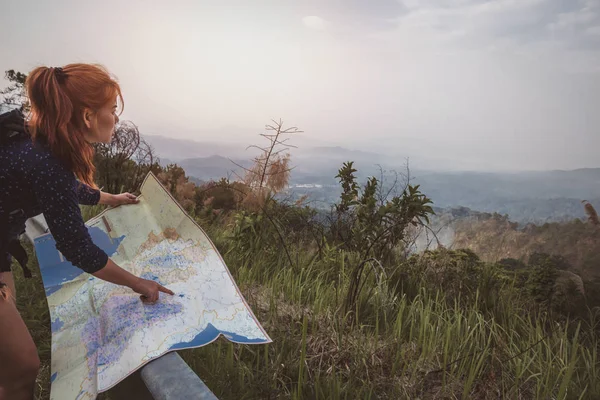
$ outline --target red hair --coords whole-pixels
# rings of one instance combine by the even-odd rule
[[[81,181],[97,189],[94,181],[95,167],[93,161],[95,148],[85,139],[83,134],[85,126],[82,112],[85,107],[96,111],[110,103],[118,96],[123,108],[123,100],[119,84],[113,79],[108,71],[101,65],[76,63],[59,68],[38,67],[31,71],[26,80],[25,87],[30,107],[30,117],[28,123],[28,128],[34,140],[41,138],[49,146],[52,153]]]

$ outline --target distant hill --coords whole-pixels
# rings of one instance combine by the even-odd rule
[[[256,148],[248,148],[247,144],[235,144],[174,139],[157,135],[144,135],[144,139],[154,148],[161,160],[161,164],[165,164],[165,160],[176,163],[186,169],[187,173],[200,179],[204,177],[214,177],[219,171],[223,171],[225,176],[237,167],[226,159],[233,159],[236,163],[247,166],[252,158],[260,153]],[[338,146],[309,146],[305,145],[295,148],[291,148],[293,173],[292,180],[296,183],[316,183],[336,184],[335,176],[343,162],[352,160],[359,171],[357,176],[365,178],[370,175],[379,173],[378,164],[390,170],[393,163],[392,159],[379,154],[349,149]],[[298,140],[294,140],[289,142],[295,145]],[[210,163],[216,163],[213,168]],[[401,169],[403,160],[399,165]]]
[[[464,206],[474,210],[509,215],[513,221],[521,223],[541,223],[559,221],[569,221],[575,218],[585,218],[581,200],[588,200],[600,210],[600,168],[566,171],[557,170],[553,171],[508,173],[458,172],[411,170],[411,183],[420,185],[420,189],[433,200],[435,206],[441,209]],[[395,175],[389,171],[406,172],[404,159],[389,157],[374,153],[334,146],[305,146],[290,150],[292,155],[292,170],[290,194],[298,196],[308,195],[324,208],[339,198],[340,190],[336,175],[343,162],[353,160],[359,181],[363,182],[370,176],[381,176],[380,168],[384,169],[384,179],[389,186],[395,179]],[[228,177],[234,178],[244,171],[229,160],[248,168],[256,153],[256,149],[246,149],[246,145],[228,144],[174,139],[161,136],[145,136],[146,140],[153,146],[163,161],[175,162],[182,166],[189,175],[200,181]],[[398,183],[404,182],[402,175]]]
[[[246,160],[233,160],[217,155],[206,157],[202,157],[185,159],[177,163],[180,166],[185,170],[187,174],[203,181],[218,180],[224,177],[228,177],[233,180],[244,176],[244,169],[238,166],[239,165],[245,168],[249,168],[251,166],[251,162]]]
[[[165,158],[177,163],[182,160],[186,159],[208,157],[218,155],[236,158],[250,158],[257,153],[250,150],[246,151],[246,145],[239,145],[226,143],[210,142],[206,141],[202,142],[190,140],[168,138],[168,137],[157,135],[143,135],[143,137],[154,149],[161,159]]]

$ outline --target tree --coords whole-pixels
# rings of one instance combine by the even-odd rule
[[[527,268],[527,266],[523,261],[513,258],[504,258],[497,262],[498,265],[507,270],[512,271],[522,270]]]
[[[260,135],[269,141],[269,144],[263,147],[255,145],[248,147],[260,150],[260,155],[254,158],[253,165],[249,168],[245,168],[237,164],[235,164],[244,169],[245,175],[242,180],[249,190],[245,195],[242,201],[244,205],[255,211],[261,208],[276,194],[288,186],[291,169],[289,165],[290,161],[289,147],[296,147],[285,143],[290,139],[288,138],[282,139],[283,135],[301,133],[296,127],[283,128],[283,123],[280,119],[279,121],[273,121],[273,125],[267,125],[266,130],[273,133],[265,133]]]
[[[558,274],[557,264],[551,255],[543,253],[535,253],[530,256],[528,264],[530,269],[528,279],[526,283],[526,287],[529,294],[536,302],[545,306],[550,310],[552,306],[552,302],[555,291],[555,285]]]
[[[196,188],[194,183],[189,181],[189,179],[182,168],[176,164],[169,164],[166,168],[159,173],[157,177],[166,188],[185,210],[189,213],[193,213],[196,207]]]
[[[584,208],[585,212],[588,217],[588,221],[594,225],[598,226],[599,224],[600,226],[600,221],[597,213],[595,209],[587,200],[583,200],[581,204],[584,204]]]
[[[430,221],[428,216],[435,213],[430,205],[432,201],[419,190],[419,186],[414,186],[407,182],[401,195],[394,195],[390,201],[378,195],[381,182],[375,177],[370,177],[361,191],[355,179],[353,162],[345,162],[337,175],[342,187],[342,191],[339,203],[335,205],[335,221],[331,222],[333,240],[339,243],[350,251],[360,254],[360,262],[355,267],[351,274],[351,279],[345,303],[346,312],[353,310],[364,283],[363,278],[363,273],[367,264],[372,266],[393,265],[394,252],[403,241],[409,226],[423,226]],[[382,273],[387,273],[384,269],[380,268]]]
[[[280,192],[288,186],[291,169],[289,165],[290,160],[289,147],[296,147],[286,144],[288,138],[282,139],[283,135],[302,132],[295,127],[283,129],[283,121],[273,121],[273,125],[267,125],[266,130],[273,133],[265,133],[260,135],[268,140],[269,144],[263,147],[254,145],[248,147],[260,150],[260,155],[254,158],[253,164],[249,169],[234,163],[245,171],[245,176],[240,178],[244,186],[239,187],[231,186],[240,196],[239,205],[244,208],[234,217],[234,234],[233,239],[243,251],[255,248],[255,245],[265,243],[262,251],[277,252],[284,251],[290,266],[294,268],[294,263],[277,220],[277,216],[273,217],[270,212],[275,210],[277,203],[274,196]],[[279,240],[263,242],[263,238],[271,237],[274,233]],[[279,248],[275,249],[275,244],[279,244]]]
[[[1,106],[8,106],[12,108],[17,107],[15,108],[22,107],[27,108],[27,99],[25,93],[25,83],[27,75],[12,69],[5,71],[5,78],[11,83],[5,88],[0,91],[0,95],[2,95],[2,99],[0,105],[0,112],[4,107]]]
[[[99,186],[112,193],[118,193],[124,191],[134,192],[138,189],[147,173],[151,171],[157,175],[162,171],[152,147],[142,138],[136,125],[129,121],[123,121],[117,125],[110,144],[95,144],[95,164],[97,168],[96,181]]]
[[[196,208],[196,215],[203,209],[211,211],[224,212],[228,212],[237,208],[240,198],[240,193],[246,193],[247,191],[242,182],[231,182],[225,178],[220,179],[222,180],[208,182],[196,187],[196,194],[195,198]]]
[[[429,215],[434,214],[431,204],[431,200],[419,190],[419,186],[411,186],[408,182],[400,195],[395,195],[390,199],[384,199],[379,196],[381,181],[375,177],[369,178],[361,191],[356,181],[355,170],[352,162],[345,162],[337,175],[342,187],[340,202],[334,205],[335,211],[335,219],[331,225],[333,230],[332,235],[334,240],[342,243],[348,250],[361,252],[366,257],[374,257],[383,262],[387,262],[392,255],[392,251],[402,242],[409,226],[421,226],[429,222]]]

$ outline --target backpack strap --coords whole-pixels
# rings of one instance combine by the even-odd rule
[[[14,109],[14,110],[0,114],[0,144],[4,144],[14,140],[30,136],[26,128],[25,118],[21,109]]]
[[[7,232],[6,236],[0,237],[0,253],[10,254],[20,265],[26,278],[31,278],[32,274],[28,266],[29,257],[28,256],[20,241],[19,237],[25,232],[25,228],[24,224],[21,228],[15,228],[21,225],[24,217],[24,211],[21,209],[10,212],[7,218],[0,218],[0,225],[11,227],[9,232]],[[6,259],[8,260],[0,259],[0,272],[6,272],[11,270],[10,256]]]
[[[20,265],[23,271],[24,278],[32,278],[32,274],[30,269],[28,267],[28,256],[25,250],[22,245],[18,239],[14,239],[8,243],[7,249],[10,254],[15,258]]]

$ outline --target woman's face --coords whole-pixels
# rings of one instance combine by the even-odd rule
[[[91,143],[110,143],[113,134],[115,130],[115,126],[119,119],[116,114],[117,106],[116,98],[115,101],[106,105],[95,112],[90,110],[84,111],[84,120],[87,130],[85,133],[86,140]]]

